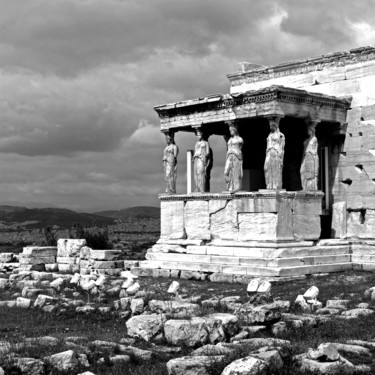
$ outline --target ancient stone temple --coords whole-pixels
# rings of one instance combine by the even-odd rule
[[[178,270],[196,272],[216,280],[243,279],[255,276],[288,277],[321,272],[332,272],[355,268],[375,269],[375,219],[375,48],[366,47],[270,66],[240,63],[237,72],[229,74],[230,92],[222,95],[215,95],[154,107],[160,118],[162,132],[166,135],[167,145],[164,151],[166,193],[160,195],[161,213],[161,238],[150,250],[141,266],[145,269],[159,269],[166,273]],[[228,190],[221,193],[210,193],[210,165],[212,158],[208,137],[223,137],[227,143],[226,162],[222,177]],[[188,193],[176,191],[176,161],[183,162],[186,152],[178,152],[177,132],[190,132],[195,150],[187,157],[188,169],[194,170],[194,186],[188,187]]]

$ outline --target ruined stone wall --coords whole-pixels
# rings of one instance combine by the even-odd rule
[[[341,148],[332,148],[331,153],[331,188],[333,203],[346,202],[347,214],[346,219],[347,233],[340,233],[340,237],[346,237],[375,238],[375,173],[375,48],[367,47],[346,52],[333,54],[256,70],[237,73],[228,76],[231,82],[231,94],[260,89],[272,85],[281,85],[339,97],[348,96],[352,97],[351,109],[347,112],[347,125],[344,144]]]

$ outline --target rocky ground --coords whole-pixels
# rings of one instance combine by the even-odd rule
[[[0,374],[171,374],[344,374],[375,373],[375,286],[375,277],[370,273],[350,273],[313,277],[282,283],[269,283],[255,278],[249,285],[219,284],[200,281],[134,277],[128,270],[119,277],[39,272],[13,272],[0,278]]]

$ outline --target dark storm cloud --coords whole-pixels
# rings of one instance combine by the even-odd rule
[[[0,64],[10,66],[18,66],[47,73],[71,75],[107,62],[129,61],[137,61],[146,57],[155,50],[160,48],[175,49],[180,53],[198,56],[210,54],[210,46],[215,43],[222,44],[221,39],[227,40],[228,36],[236,37],[245,28],[251,28],[255,20],[265,15],[268,1],[253,4],[244,0],[235,2],[229,7],[227,2],[214,0],[203,1],[199,0],[181,1],[171,0],[149,1],[140,1],[88,0],[84,1],[70,0],[21,0],[10,2],[3,0],[0,18],[0,42],[3,46],[3,52],[0,57]]]

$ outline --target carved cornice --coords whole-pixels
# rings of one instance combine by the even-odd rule
[[[345,110],[350,107],[351,98],[340,98],[318,93],[313,93],[303,90],[280,86],[269,86],[269,87],[254,91],[249,91],[239,94],[216,96],[215,100],[209,101],[209,97],[163,105],[153,107],[161,119],[171,118],[179,116],[193,116],[200,113],[225,109],[232,109],[239,106],[254,103],[261,103],[273,101],[279,101],[292,103],[302,105],[302,104],[314,106],[327,107],[334,109]]]
[[[197,201],[220,200],[230,200],[247,198],[248,199],[274,199],[278,197],[283,198],[291,198],[289,199],[298,198],[303,199],[320,198],[324,197],[324,193],[320,191],[270,191],[268,192],[239,192],[231,194],[232,193],[211,193],[189,194],[159,194],[160,201]]]
[[[252,67],[252,64],[242,64],[241,66],[244,71],[228,74],[227,76],[231,83],[232,87],[240,85],[244,83],[252,83],[285,76],[298,74],[302,74],[334,67],[341,67],[371,60],[375,60],[375,48],[367,46],[368,47],[362,47],[343,52],[337,52],[301,60],[283,63],[266,67],[264,66]]]

